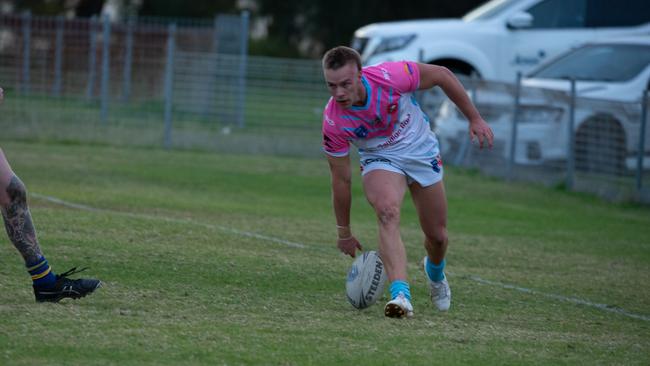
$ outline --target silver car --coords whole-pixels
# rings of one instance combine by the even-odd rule
[[[619,174],[636,168],[640,135],[642,94],[650,85],[650,35],[642,37],[625,38],[590,43],[570,51],[549,62],[523,79],[521,84],[519,109],[514,108],[516,89],[514,85],[476,81],[477,85],[471,87],[478,108],[495,133],[495,148],[497,155],[506,160],[513,154],[515,163],[526,165],[563,164],[570,154],[574,154],[577,169],[583,171],[614,173]],[[434,129],[439,138],[443,155],[454,156],[464,153],[463,145],[467,138],[467,122],[450,101],[445,101],[434,118]],[[575,144],[572,150],[569,146],[570,98],[571,78],[576,81],[575,117],[572,132]],[[650,170],[650,125],[645,132],[644,167]],[[515,109],[517,128],[513,131]],[[513,136],[516,142],[512,145]]]

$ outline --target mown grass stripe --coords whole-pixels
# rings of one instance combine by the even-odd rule
[[[596,303],[586,300],[574,297],[569,297],[550,293],[546,293],[531,289],[515,285],[503,283],[502,282],[487,280],[477,276],[469,276],[468,278],[474,281],[482,284],[504,288],[534,295],[538,295],[544,297],[585,306],[591,307],[637,319],[646,321],[650,321],[650,317],[645,315],[637,314],[627,311],[619,307],[600,303]]]
[[[238,235],[277,243],[296,248],[305,248],[309,247],[313,249],[317,245],[312,245],[294,242],[257,233],[213,224],[204,223],[187,219],[181,219],[143,214],[96,208],[85,205],[65,201],[55,197],[34,193],[29,193],[36,198],[41,199],[67,207],[87,211],[109,213],[153,220],[161,220],[169,222],[185,224],[199,225],[207,228],[216,229]]]
[[[102,212],[152,220],[161,220],[174,223],[198,225],[208,228],[215,229],[242,236],[280,244],[295,248],[308,249],[322,249],[323,245],[300,243],[243,230],[228,227],[220,225],[210,224],[195,221],[187,219],[181,219],[120,211],[97,208],[81,204],[69,202],[55,197],[34,193],[30,193],[33,197],[41,199],[67,207],[92,212]],[[633,313],[622,308],[606,304],[598,303],[578,298],[543,292],[511,284],[504,283],[496,281],[487,280],[475,275],[464,275],[463,277],[482,284],[508,289],[570,303],[586,306],[640,320],[650,321],[650,316]]]

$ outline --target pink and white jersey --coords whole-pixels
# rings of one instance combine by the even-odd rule
[[[366,104],[362,106],[353,106],[347,109],[340,107],[332,97],[324,109],[323,124],[323,147],[326,153],[334,157],[346,156],[349,152],[349,143],[355,144],[360,152],[395,152],[410,146],[418,145],[423,139],[430,139],[433,134],[430,128],[428,119],[417,103],[413,92],[418,89],[420,77],[418,66],[415,62],[402,61],[400,62],[388,62],[363,68],[361,81],[367,92]]]

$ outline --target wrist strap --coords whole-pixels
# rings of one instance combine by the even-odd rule
[[[343,225],[338,225],[338,224],[336,225],[337,229],[343,229],[351,227],[348,225],[347,226]]]

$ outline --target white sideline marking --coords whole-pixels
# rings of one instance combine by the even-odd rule
[[[85,205],[68,202],[55,197],[48,196],[35,193],[29,193],[34,197],[55,203],[64,206],[77,209],[94,212],[102,212],[128,216],[132,217],[149,219],[154,220],[161,220],[169,222],[178,223],[198,225],[208,228],[216,229],[227,232],[239,235],[277,243],[296,248],[306,248],[307,245],[264,235],[252,232],[244,231],[223,226],[198,222],[188,219],[180,219],[151,215],[126,212],[106,209],[101,209]]]
[[[599,303],[595,303],[582,299],[553,294],[546,293],[514,285],[493,281],[483,279],[477,276],[469,276],[470,279],[479,283],[518,291],[535,295],[541,295],[541,296],[553,299],[596,308],[602,310],[615,313],[637,319],[648,321],[650,321],[650,317],[643,315],[629,312],[621,308]]]
[[[29,193],[34,197],[72,208],[94,212],[102,212],[128,216],[132,217],[166,221],[176,223],[183,223],[197,225],[220,230],[239,235],[286,245],[291,247],[300,248],[306,248],[310,246],[306,244],[299,243],[246,231],[231,228],[223,226],[198,222],[187,219],[178,219],[166,217],[104,209],[97,208],[85,205],[68,202],[55,197],[43,195],[36,193]],[[486,280],[477,276],[470,275],[467,278],[482,284],[498,287],[541,296],[548,298],[590,307],[640,320],[650,321],[650,316],[633,313],[621,308],[612,306],[605,304],[596,303],[581,299],[554,294],[546,293],[518,286],[494,281]]]

